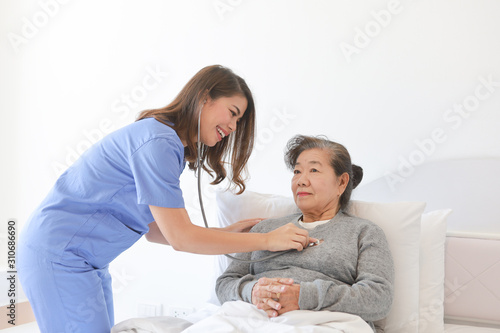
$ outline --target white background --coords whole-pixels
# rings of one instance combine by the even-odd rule
[[[500,89],[500,2],[483,0],[465,1],[337,1],[317,0],[247,1],[229,0],[207,1],[119,0],[109,1],[3,0],[0,6],[0,126],[1,168],[0,221],[16,218],[19,229],[47,193],[59,175],[91,142],[108,132],[133,122],[139,111],[167,105],[189,79],[203,66],[221,64],[231,68],[246,80],[253,92],[257,108],[257,129],[256,148],[249,166],[251,178],[248,184],[250,190],[288,195],[290,174],[283,164],[283,147],[294,134],[324,134],[348,147],[354,162],[365,169],[365,182],[396,173],[403,163],[472,157],[499,157]],[[208,300],[212,287],[212,257],[173,252],[169,247],[152,244],[142,239],[111,264],[114,281],[116,322],[136,316],[138,303],[157,303],[166,306],[197,306]],[[194,222],[200,224],[193,172],[186,170],[181,179],[187,208]],[[210,223],[215,224],[213,188],[205,181],[203,187]],[[440,131],[439,142],[429,142],[435,130]],[[459,104],[465,104],[462,115],[454,111]]]

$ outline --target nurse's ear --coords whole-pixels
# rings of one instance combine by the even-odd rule
[[[203,100],[203,103],[206,104],[210,105],[213,101],[213,99],[207,94]]]
[[[202,104],[205,105],[206,103],[211,101],[211,99],[208,89],[203,93],[203,94],[202,98],[199,99],[203,101]]]

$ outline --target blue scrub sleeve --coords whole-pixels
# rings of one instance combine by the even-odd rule
[[[180,143],[176,142],[171,138],[156,138],[148,141],[141,146],[131,155],[130,160],[131,168],[135,182],[137,195],[137,203],[162,207],[173,208],[184,208],[184,202],[180,185],[180,176],[184,168],[184,148]]]

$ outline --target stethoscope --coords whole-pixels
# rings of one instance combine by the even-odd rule
[[[198,182],[197,180],[198,188],[198,192],[200,207],[205,227],[209,228],[205,213],[204,208],[201,192],[201,167],[204,162],[204,160],[201,154],[201,145],[202,145],[200,136],[201,120],[201,113],[203,106],[200,109],[198,120],[197,146],[197,155],[198,161],[197,170],[197,174]],[[263,261],[271,259],[284,254],[296,250],[294,249],[288,249],[290,250],[281,251],[259,259],[255,259],[251,260],[241,259],[228,254],[223,254],[227,257],[234,260],[247,263],[254,263]],[[311,243],[307,246],[312,246],[316,245],[316,243]]]

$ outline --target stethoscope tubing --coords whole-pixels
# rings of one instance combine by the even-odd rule
[[[198,178],[197,182],[199,201],[201,212],[205,227],[209,228],[205,213],[204,208],[201,192],[201,169],[204,161],[201,155],[201,140],[200,136],[201,120],[201,107],[198,118],[197,148],[197,156],[198,160],[197,169],[197,178]],[[294,250],[295,249],[289,249],[289,250],[277,252],[268,256],[258,259],[248,259],[250,260],[238,258],[228,254],[223,254],[229,258],[241,262],[249,263],[253,263],[265,261],[276,257],[284,254]]]

